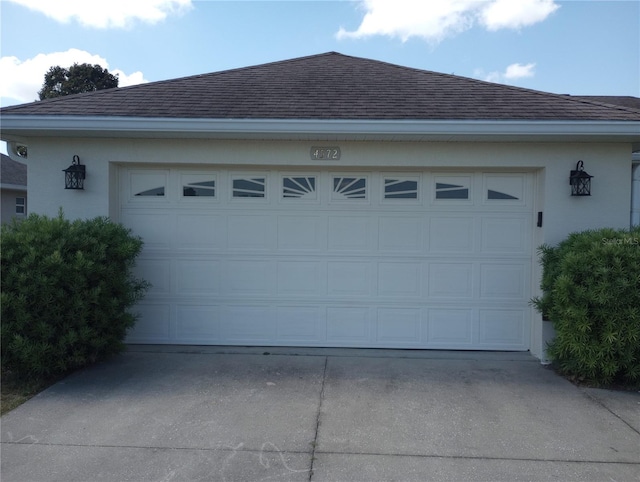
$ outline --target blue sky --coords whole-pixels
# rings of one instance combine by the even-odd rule
[[[557,93],[581,95],[640,95],[640,0],[613,1],[507,0],[341,0],[329,1],[111,0],[98,2],[83,0],[0,0],[0,99],[3,106],[36,100],[46,70],[52,65],[70,66],[73,62],[99,63],[120,76],[120,86],[198,74],[333,51],[419,68]]]

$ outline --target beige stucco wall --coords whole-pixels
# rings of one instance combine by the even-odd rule
[[[118,211],[117,180],[118,165],[127,163],[213,165],[228,166],[293,166],[317,169],[362,168],[441,168],[447,170],[462,170],[471,168],[530,170],[536,173],[534,212],[544,211],[543,228],[535,228],[534,247],[543,243],[556,244],[573,231],[603,227],[628,228],[631,193],[631,146],[623,143],[550,143],[434,142],[244,141],[145,139],[94,139],[42,138],[29,141],[29,211],[55,216],[61,206],[69,219],[111,215],[116,220]],[[568,178],[578,159],[584,161],[585,170],[592,175],[592,197],[571,197]],[[87,177],[84,191],[65,190],[62,170],[69,166],[74,155],[78,155],[86,168]],[[310,146],[340,146],[341,156],[340,161],[311,161]],[[542,356],[542,324],[538,313],[532,313],[531,352],[538,357]],[[534,267],[532,286],[539,286],[539,267]]]
[[[630,146],[625,144],[569,143],[482,143],[442,142],[430,143],[408,142],[307,142],[245,141],[98,139],[44,139],[30,140],[29,148],[30,211],[54,215],[61,205],[70,219],[110,214],[110,189],[115,181],[114,169],[118,163],[154,163],[255,166],[262,165],[294,166],[319,168],[362,167],[416,168],[421,167],[450,169],[485,168],[541,170],[537,180],[544,188],[539,200],[540,210],[544,210],[544,240],[554,244],[572,231],[603,226],[629,227],[631,157]],[[584,161],[585,170],[594,176],[592,196],[583,198],[570,197],[567,177],[579,159]],[[74,154],[79,156],[88,171],[84,191],[65,190],[62,170],[70,165]],[[311,145],[339,145],[342,153],[340,161],[311,161],[309,153]]]

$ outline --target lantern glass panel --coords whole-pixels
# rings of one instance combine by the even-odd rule
[[[78,164],[73,164],[68,168],[63,170],[65,173],[65,189],[72,189],[81,190],[85,188],[83,186],[85,177],[85,166]]]

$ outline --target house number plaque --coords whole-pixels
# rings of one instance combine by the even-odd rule
[[[321,147],[315,146],[311,147],[310,154],[312,160],[340,160],[341,152],[339,147]]]

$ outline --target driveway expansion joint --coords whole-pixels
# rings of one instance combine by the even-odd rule
[[[508,457],[431,454],[376,452],[316,450],[314,445],[314,449],[311,453],[312,457],[312,463],[309,471],[311,480],[315,456],[322,455],[381,457],[462,460],[483,460],[529,462],[552,463],[571,463],[580,464],[589,463],[593,464],[626,465],[640,466],[640,461],[624,461],[546,458]],[[241,442],[238,446],[224,445],[216,447],[176,447],[132,445],[97,444],[48,443],[36,442],[32,443],[20,442],[2,442],[1,445],[25,446],[60,447],[119,449],[130,449],[164,451],[225,452],[238,452],[260,454],[270,453],[279,454],[307,455],[311,452],[304,450],[282,450],[267,442],[261,449],[245,447]],[[273,446],[270,450],[267,446]]]
[[[315,453],[318,455],[330,455],[384,457],[436,459],[463,460],[481,460],[504,461],[529,462],[554,463],[571,463],[582,464],[586,463],[599,464],[624,465],[635,465],[640,466],[640,461],[622,461],[600,460],[569,459],[555,458],[538,458],[516,457],[479,456],[463,455],[456,455],[401,453],[365,452],[337,451],[324,451],[320,450]]]
[[[327,370],[328,360],[329,356],[326,356],[324,364],[322,381],[321,386],[319,397],[318,409],[316,415],[316,423],[315,428],[314,439],[312,442],[312,449],[309,473],[309,482],[311,482],[313,475],[314,465],[317,446],[318,440],[318,436],[320,424],[320,420],[322,408],[323,401],[325,396],[325,387]]]
[[[618,414],[612,410],[601,400],[594,396],[586,390],[581,388],[580,391],[590,400],[594,402],[606,410],[636,433],[636,434],[640,435],[640,431],[639,431]]]
[[[118,449],[162,450],[171,451],[192,451],[211,452],[215,451],[224,452],[268,453],[284,453],[302,455],[309,454],[309,450],[283,450],[278,448],[270,442],[265,442],[263,448],[248,448],[242,443],[235,447],[230,445],[223,445],[216,447],[199,447],[177,446],[128,445],[120,444],[83,444],[73,443],[23,442],[2,442],[0,445],[27,446],[58,447],[93,448]],[[270,450],[267,446],[273,447]]]

